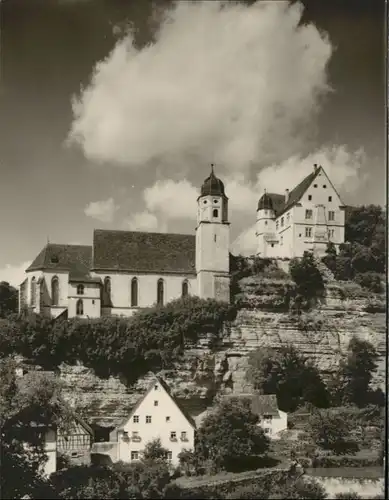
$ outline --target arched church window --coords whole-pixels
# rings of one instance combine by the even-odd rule
[[[137,278],[134,277],[131,281],[131,306],[134,307],[138,306],[138,282]]]
[[[84,286],[83,284],[79,284],[77,287],[77,294],[79,295],[83,295],[84,293]]]
[[[57,306],[59,302],[59,283],[58,276],[57,278],[56,276],[52,278],[51,285],[51,290],[52,304],[53,306]]]
[[[83,300],[81,299],[79,299],[76,304],[76,315],[78,316],[82,316],[84,313],[83,304]]]
[[[184,280],[182,284],[182,297],[184,297],[188,296],[189,292],[189,288],[188,281],[186,280]]]
[[[164,301],[164,281],[161,279],[159,279],[157,285],[157,304],[159,305],[163,305]]]
[[[218,217],[218,209],[214,209],[213,212],[213,217]]]
[[[104,281],[104,285],[103,292],[104,290],[103,299],[104,305],[110,305],[111,303],[111,280],[109,277],[105,277]]]
[[[31,281],[31,306],[35,306],[36,304],[36,281],[34,276]]]

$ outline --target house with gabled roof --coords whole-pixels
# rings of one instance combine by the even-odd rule
[[[136,461],[142,458],[142,451],[149,442],[159,438],[163,447],[168,450],[167,459],[174,465],[178,465],[179,461],[178,455],[184,450],[194,450],[194,444],[196,425],[193,419],[178,401],[171,392],[166,382],[160,377],[154,376],[149,388],[132,409],[129,414],[117,428],[111,432],[110,443],[117,443],[116,450],[113,460],[128,462]]]
[[[223,182],[216,177],[213,169],[202,185],[198,199],[196,234],[154,233],[150,232],[106,230],[95,229],[92,246],[70,245],[48,243],[40,252],[26,271],[27,277],[20,287],[19,307],[47,316],[69,318],[74,317],[93,318],[109,315],[131,316],[137,309],[165,303],[183,296],[192,295],[230,302],[229,245],[228,199],[225,193]]]
[[[288,258],[301,257],[305,251],[313,252],[319,256],[324,255],[329,241],[337,247],[344,242],[345,206],[322,166],[314,165],[314,170],[307,176],[292,190],[286,190],[285,194],[269,193],[265,192],[260,199],[258,204],[256,225],[257,247],[257,256],[267,258]]]

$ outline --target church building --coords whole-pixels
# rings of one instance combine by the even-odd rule
[[[20,287],[20,309],[26,309],[50,317],[72,317],[95,318],[110,315],[130,316],[139,309],[158,304],[162,305],[174,299],[189,295],[229,302],[230,296],[229,257],[229,242],[228,202],[223,182],[214,175],[213,166],[211,173],[204,182],[197,200],[198,206],[196,234],[170,234],[133,231],[94,230],[92,246],[53,244],[48,242],[26,271],[27,277]]]
[[[110,315],[130,316],[138,309],[164,303],[190,295],[230,302],[230,228],[227,199],[223,182],[215,176],[212,165],[212,171],[203,183],[197,202],[197,225],[195,234],[153,233],[136,231],[94,230],[92,246],[53,244],[48,242],[26,271],[27,277],[20,286],[19,298],[20,310],[26,309],[50,317],[72,317],[95,318]],[[257,256],[265,258],[286,258],[301,257],[305,251],[312,251],[319,256],[323,255],[330,241],[337,247],[344,242],[344,228],[345,208],[336,190],[322,167],[315,165],[313,171],[291,191],[287,190],[284,195],[265,192],[258,202],[256,226]]]

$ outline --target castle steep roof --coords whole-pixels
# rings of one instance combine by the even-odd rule
[[[195,274],[195,236],[191,235],[168,233],[156,233],[129,231],[95,230],[93,244],[93,269],[95,270],[163,273]]]
[[[276,217],[278,217],[294,206],[298,203],[305,192],[319,173],[321,169],[321,167],[315,170],[305,177],[289,194],[288,200],[285,204],[285,196],[280,194],[272,193],[265,193],[260,199],[258,205],[258,211],[262,208],[261,204],[263,204],[262,199],[266,196],[271,199],[271,203],[273,207]]]

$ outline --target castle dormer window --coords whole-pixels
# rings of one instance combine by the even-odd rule
[[[51,255],[51,263],[58,263],[59,261],[59,259],[57,255],[53,255],[52,257]]]

